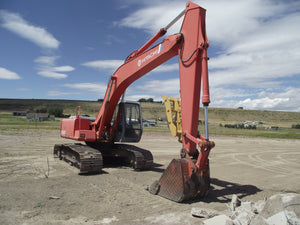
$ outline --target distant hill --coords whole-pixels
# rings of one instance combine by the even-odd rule
[[[271,111],[259,110],[227,109],[229,108],[209,108],[209,120],[210,124],[215,125],[234,123],[245,121],[263,121],[270,125],[274,125],[284,127],[291,127],[292,124],[300,124],[300,113],[296,112]],[[96,116],[101,105],[101,102],[95,101],[66,100],[33,99],[0,99],[0,112],[24,111],[29,112],[35,112],[38,110],[44,109],[48,110],[52,108],[59,107],[63,108],[63,113],[74,115],[75,113],[76,106],[81,106],[81,113],[92,116]],[[141,102],[143,117],[145,119],[152,119],[165,118],[165,107],[161,103]],[[200,120],[204,120],[204,115],[203,108],[200,108]]]
[[[24,111],[27,112],[36,112],[36,110],[39,110],[44,109],[48,110],[52,108],[59,107],[63,108],[64,112],[64,114],[75,114],[75,110],[77,106],[81,106],[82,111],[81,109],[82,114],[87,114],[96,115],[99,110],[101,103],[96,101],[91,101],[69,100],[59,100],[39,99],[0,99],[0,112]]]

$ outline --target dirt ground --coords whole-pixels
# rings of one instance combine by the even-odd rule
[[[117,168],[104,168],[104,173],[86,176],[78,175],[78,170],[59,160],[53,158],[52,154],[54,143],[73,142],[69,140],[61,139],[58,131],[36,130],[11,131],[0,131],[0,224],[201,224],[202,219],[191,216],[191,208],[200,207],[215,209],[220,211],[227,210],[227,205],[231,200],[231,195],[235,194],[244,201],[256,201],[277,193],[284,193],[289,192],[300,193],[300,140],[288,140],[253,138],[212,137],[216,144],[210,155],[210,161],[212,184],[211,190],[207,197],[185,203],[176,203],[158,196],[151,195],[145,188],[159,178],[172,158],[178,158],[181,145],[168,134],[150,133],[145,133],[138,146],[151,150],[156,164],[152,170],[137,172],[125,167]]]

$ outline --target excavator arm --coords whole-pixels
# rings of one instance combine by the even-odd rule
[[[208,160],[209,151],[214,147],[214,143],[209,141],[208,134],[207,108],[210,102],[207,63],[208,59],[207,54],[207,49],[209,45],[206,35],[205,24],[205,16],[206,10],[195,4],[191,1],[187,2],[185,10],[180,13],[173,21],[164,28],[160,29],[151,39],[138,50],[131,53],[124,62],[110,78],[103,102],[95,121],[85,120],[77,116],[77,120],[69,121],[62,121],[61,136],[91,143],[110,143],[114,141],[116,126],[111,123],[113,116],[115,110],[121,97],[130,84],[171,58],[178,55],[179,62],[180,84],[182,139],[181,159],[172,161],[161,178],[150,187],[150,192],[178,202],[199,196],[205,195],[209,188],[210,182]],[[206,134],[203,138],[198,132],[198,123],[201,86],[202,83],[202,102],[205,108],[206,130]],[[167,32],[168,28],[174,24],[181,16],[185,16],[179,33],[166,37],[163,41],[151,48],[154,43]],[[71,130],[67,127],[73,127]]]
[[[103,138],[107,140],[113,140],[113,130],[111,130],[111,124],[110,124],[113,114],[120,99],[129,85],[164,62],[177,55],[178,48],[181,38],[181,34],[172,35],[163,40],[161,43],[146,51],[142,53],[127,60],[124,64],[119,67],[115,73],[111,76],[105,96],[102,104],[98,114],[94,123],[92,123],[93,129],[96,133],[96,140],[103,140]]]
[[[202,102],[205,107],[210,103],[207,66],[207,53],[208,43],[205,28],[205,10],[192,2],[188,2],[185,10],[166,27],[159,30],[156,35],[152,38],[142,47],[129,56],[125,62],[117,70],[111,77],[108,86],[103,103],[97,116],[95,122],[91,123],[96,134],[95,140],[101,140],[105,132],[105,139],[111,139],[110,135],[106,134],[112,134],[110,122],[116,107],[120,98],[129,85],[158,66],[167,61],[171,58],[177,55],[179,56],[180,90],[182,112],[183,140],[183,147],[192,153],[195,151],[197,143],[188,135],[198,138],[198,120],[200,96],[201,84],[201,78],[203,87]],[[148,47],[165,34],[170,25],[182,15],[185,15],[183,23],[179,34],[172,35],[165,38],[162,42],[148,50]]]

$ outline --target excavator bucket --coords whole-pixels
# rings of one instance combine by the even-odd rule
[[[195,167],[195,165],[191,159],[184,158],[180,159],[173,159],[159,180],[154,182],[150,187],[149,192],[171,200],[177,202],[182,202],[187,200],[205,196],[210,188],[210,182],[209,167],[208,162],[206,169],[201,171]]]
[[[193,153],[183,149],[181,151],[181,159],[173,159],[159,180],[153,183],[149,188],[150,193],[158,195],[177,202],[181,202],[187,200],[205,196],[210,188],[210,178],[208,158],[209,153],[214,144],[205,139],[201,140],[192,136],[187,133],[183,134],[182,130],[181,107],[181,100],[171,97],[162,96],[165,104],[168,123],[172,136],[177,136],[179,142],[183,143],[183,138],[187,139],[191,142],[197,143],[201,148],[200,152],[194,153],[193,154],[197,159],[192,158],[188,155]]]

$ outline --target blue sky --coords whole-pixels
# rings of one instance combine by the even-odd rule
[[[140,47],[161,28],[165,26],[185,8],[186,1],[176,0],[171,1],[145,0],[114,0],[110,1],[90,0],[53,0],[49,1],[31,0],[0,0],[0,98],[25,98],[95,100],[103,98],[109,78],[130,52]],[[248,109],[296,111],[300,113],[300,1],[284,0],[204,0],[195,2],[207,10],[206,27],[210,45],[208,53],[210,58],[209,63],[211,107],[224,107],[235,108],[241,106]],[[175,57],[131,85],[126,92],[126,99],[153,98],[161,101],[160,95],[179,96],[179,87],[177,58]],[[170,29],[166,36],[180,31],[181,20]]]

